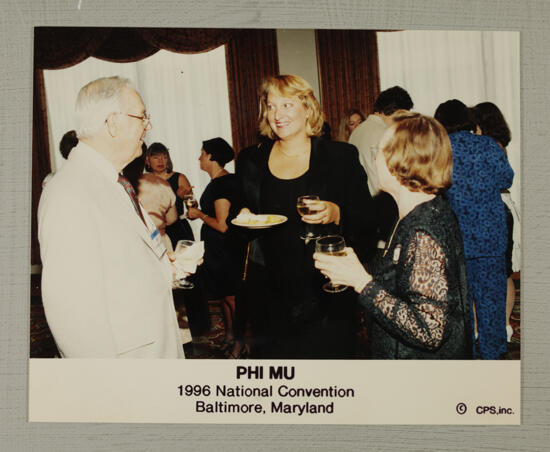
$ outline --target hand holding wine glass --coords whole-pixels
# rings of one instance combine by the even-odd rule
[[[373,278],[366,270],[361,263],[352,248],[345,246],[343,238],[340,244],[339,239],[326,239],[326,237],[340,237],[338,236],[327,236],[319,238],[317,242],[321,241],[316,247],[316,251],[313,256],[315,263],[315,267],[331,280],[331,283],[337,287],[344,287],[348,286],[353,287],[356,292],[360,293]],[[335,246],[329,244],[333,241],[337,242]],[[323,248],[330,252],[322,252]],[[332,251],[337,248],[339,251]]]
[[[177,243],[175,251],[174,250],[175,264],[176,268],[178,269],[175,276],[175,286],[179,288],[186,289],[190,289],[194,288],[194,284],[186,280],[187,274],[182,265],[178,265],[178,256],[181,260],[181,256],[185,251],[186,249],[191,247],[195,242],[191,240],[179,240]]]
[[[315,200],[306,201],[309,207],[308,212],[302,215],[302,221],[309,224],[328,224],[333,223],[338,225],[340,221],[340,207],[333,202],[329,201],[319,200],[317,196]]]
[[[341,257],[346,255],[344,238],[338,235],[327,235],[317,238],[315,245],[315,251],[318,253],[333,256],[337,256]],[[334,293],[341,292],[348,287],[344,285],[336,285],[331,282],[323,284],[323,290],[327,292]]]
[[[188,209],[192,208],[196,208],[198,207],[198,203],[196,199],[195,198],[193,193],[190,193],[183,196],[184,203],[187,208]]]
[[[318,211],[323,208],[317,195],[305,195],[297,197],[297,210],[302,219],[307,216],[314,214]],[[318,235],[313,231],[313,227],[308,225],[304,225],[304,230],[299,237],[307,242],[306,243],[313,239],[317,238]]]

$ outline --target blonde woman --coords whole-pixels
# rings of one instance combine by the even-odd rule
[[[303,223],[317,224],[322,233],[336,232],[344,236],[347,242],[356,244],[372,235],[369,213],[371,199],[368,189],[366,174],[359,162],[357,149],[346,143],[328,141],[320,137],[324,120],[324,116],[309,84],[301,77],[290,75],[279,75],[266,79],[260,89],[260,112],[259,131],[266,138],[261,144],[242,150],[237,160],[236,173],[241,191],[243,207],[256,214],[261,213],[281,214],[288,217],[288,221],[281,225],[260,231],[251,231],[247,238],[251,241],[247,270],[248,298],[253,300],[253,330],[256,356],[274,358],[353,358],[355,339],[355,298],[350,290],[336,295],[322,292],[323,276],[314,268],[312,258],[314,243],[300,239],[300,230]],[[321,201],[315,202],[315,213],[299,217],[296,207],[297,198],[302,195],[317,195]]]

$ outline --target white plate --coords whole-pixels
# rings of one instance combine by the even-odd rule
[[[286,216],[273,214],[264,214],[255,216],[254,220],[259,221],[256,223],[250,223],[250,221],[244,222],[237,221],[237,218],[231,220],[231,223],[237,226],[243,227],[251,229],[258,229],[269,228],[286,222],[288,218]],[[269,216],[271,221],[267,224],[267,219]]]

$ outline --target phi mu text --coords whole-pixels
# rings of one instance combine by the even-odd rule
[[[279,379],[292,380],[295,376],[295,370],[294,366],[267,366],[265,374],[268,379]],[[237,366],[236,371],[236,375],[237,379],[241,379],[241,377],[249,379],[264,379],[264,366]]]

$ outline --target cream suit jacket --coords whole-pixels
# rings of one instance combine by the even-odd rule
[[[156,229],[148,214],[142,209],[147,228],[138,216],[128,195],[117,181],[118,175],[113,166],[92,148],[81,142],[72,151],[67,162],[46,186],[41,197],[38,214],[40,247],[43,266],[42,277],[42,295],[47,320],[61,354],[65,357],[84,358],[184,358],[173,301],[170,264],[165,252],[151,237]]]
[[[378,174],[376,169],[375,156],[377,147],[382,137],[388,128],[388,126],[382,118],[374,114],[370,114],[367,119],[357,126],[350,136],[349,142],[358,148],[360,161],[366,171],[368,178],[369,191],[374,198],[379,192]]]

